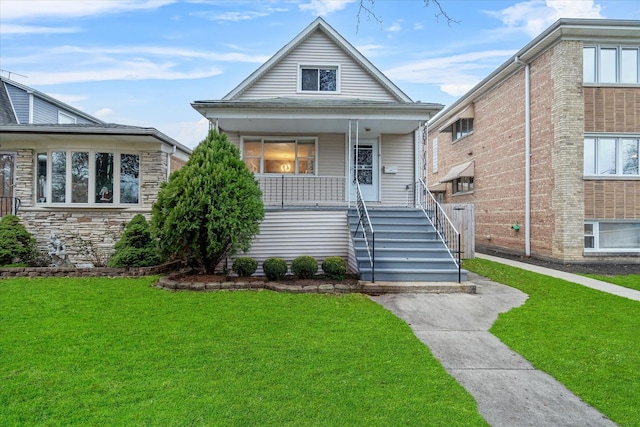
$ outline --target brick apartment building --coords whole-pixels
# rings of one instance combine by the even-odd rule
[[[472,203],[475,209],[475,240],[477,250],[492,250],[568,263],[611,262],[640,262],[640,175],[638,158],[640,148],[640,21],[561,19],[551,26],[461,98],[429,122],[426,180],[430,189],[445,203]]]

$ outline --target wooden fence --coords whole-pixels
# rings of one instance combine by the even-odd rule
[[[461,257],[464,259],[471,259],[475,257],[475,240],[474,205],[470,204],[442,204],[441,206],[454,225],[461,236]]]

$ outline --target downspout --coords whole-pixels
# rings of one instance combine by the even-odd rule
[[[530,68],[529,64],[522,61],[516,56],[515,62],[524,66],[525,76],[525,256],[529,257],[531,254],[531,232],[530,228],[531,220],[530,210],[531,194],[530,186],[531,176],[531,131],[530,127],[531,123],[530,110]]]
[[[174,145],[172,145],[172,151],[171,153],[167,153],[167,172],[166,181],[168,181],[171,173],[171,156],[176,153],[176,146]]]

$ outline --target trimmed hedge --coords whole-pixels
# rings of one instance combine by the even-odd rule
[[[287,262],[283,258],[273,257],[266,259],[263,263],[263,270],[267,278],[272,281],[279,280],[283,279],[287,273],[288,269]]]
[[[248,277],[254,274],[258,267],[258,263],[255,259],[248,257],[239,257],[234,260],[232,266],[232,270],[240,277]]]
[[[292,261],[291,270],[296,277],[302,279],[311,279],[317,273],[318,269],[318,264],[317,260],[313,257],[308,255],[304,255],[296,258]]]
[[[347,269],[346,263],[344,259],[340,257],[333,256],[333,257],[326,257],[322,264],[322,268],[324,272],[326,277],[335,280],[343,280],[345,277]]]

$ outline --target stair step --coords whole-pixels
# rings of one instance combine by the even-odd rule
[[[375,250],[376,256],[383,257],[397,257],[420,258],[450,258],[450,255],[447,249],[442,245],[433,248],[423,247],[410,248],[400,247],[381,247],[376,244]],[[355,247],[356,255],[358,257],[367,255],[367,251],[365,247]]]
[[[411,281],[426,282],[433,281],[454,282],[458,282],[458,269],[405,269],[375,268],[375,281]],[[365,267],[360,269],[360,279],[371,281],[371,267]],[[461,281],[467,281],[467,270],[460,270]]]
[[[430,238],[417,239],[405,238],[383,238],[376,235],[375,244],[376,249],[381,248],[389,248],[410,249],[414,248],[431,249],[444,248],[444,245],[441,240],[437,239],[437,236],[430,236]],[[364,238],[360,237],[352,238],[354,243],[354,247],[358,248],[360,247],[364,248]],[[415,237],[415,233],[414,235],[411,237]]]
[[[380,268],[383,269],[390,268],[406,270],[409,269],[418,269],[422,268],[427,269],[443,269],[452,268],[455,266],[455,262],[450,258],[406,258],[392,257],[394,258],[379,257],[376,253],[375,262],[376,269]],[[370,265],[368,256],[366,257],[360,257],[357,259],[358,265],[363,267]]]

